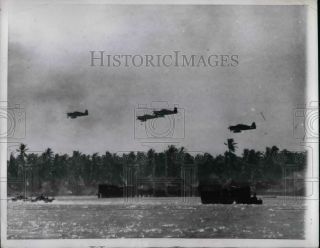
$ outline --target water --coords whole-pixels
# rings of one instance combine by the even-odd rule
[[[302,199],[277,197],[278,198],[263,198],[263,205],[245,205],[241,204],[227,205],[218,204],[214,205],[202,205],[198,197],[188,198],[138,198],[132,199],[112,198],[98,199],[94,196],[82,197],[59,197],[52,203],[32,202],[8,202],[8,239],[60,239],[129,238],[209,238],[290,239],[304,239],[304,214],[306,206]]]

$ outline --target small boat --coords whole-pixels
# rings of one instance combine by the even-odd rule
[[[199,185],[199,191],[202,204],[234,204],[232,203],[240,204],[262,204],[262,200],[257,198],[255,192],[252,197],[250,186],[246,185],[231,185],[225,186],[218,184],[214,184],[210,185]]]

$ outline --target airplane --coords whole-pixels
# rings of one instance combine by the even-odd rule
[[[163,117],[163,116],[168,115],[177,114],[178,112],[178,110],[176,106],[173,111],[168,109],[162,109],[159,111],[153,111],[154,115]]]
[[[251,126],[243,124],[239,124],[234,126],[229,126],[229,130],[234,133],[240,133],[242,131],[254,129],[256,129],[256,125],[254,121],[251,125]]]
[[[85,112],[77,112],[79,111],[71,112],[67,113],[67,117],[69,118],[70,117],[72,119],[74,119],[78,117],[84,116],[88,116],[88,110],[85,110]]]
[[[154,118],[164,117],[162,116],[152,115],[146,114],[141,116],[136,116],[138,117],[136,118],[142,122],[145,122],[150,119],[156,119]]]
[[[159,110],[161,111],[153,111],[153,115],[147,114],[141,116],[137,116],[137,119],[143,122],[144,122],[150,119],[161,118],[166,116],[164,115],[168,115],[177,114],[178,112],[177,106],[176,108],[175,106],[174,110],[164,109]]]

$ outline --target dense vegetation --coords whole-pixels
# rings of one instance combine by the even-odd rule
[[[11,154],[8,163],[8,193],[22,193],[25,189],[30,193],[46,192],[52,194],[96,194],[98,184],[105,183],[119,186],[127,183],[128,170],[134,168],[134,176],[141,178],[182,178],[184,168],[190,169],[200,183],[210,183],[215,181],[223,183],[231,179],[241,182],[248,182],[252,185],[262,189],[281,184],[284,178],[294,171],[303,173],[306,163],[306,152],[292,152],[285,150],[280,150],[275,146],[266,148],[264,152],[244,149],[241,156],[236,155],[236,143],[231,139],[226,143],[227,151],[223,154],[214,157],[210,153],[196,154],[188,152],[183,147],[179,148],[171,145],[164,152],[157,152],[151,149],[146,152],[133,152],[126,154],[107,153],[100,155],[96,153],[89,155],[74,151],[72,155],[55,153],[49,148],[41,154],[29,152],[26,145],[21,144],[16,154]]]

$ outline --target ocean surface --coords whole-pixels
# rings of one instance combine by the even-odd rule
[[[292,197],[277,197],[263,196],[263,205],[249,205],[239,204],[225,205],[221,204],[207,205],[201,204],[200,198],[196,197],[182,198],[175,197],[165,198],[109,198],[99,199],[94,196],[71,196],[65,197],[61,196],[51,203],[38,202],[8,201],[8,239],[93,239],[116,238],[226,238],[271,239],[304,239],[304,217],[306,205],[303,199]]]

